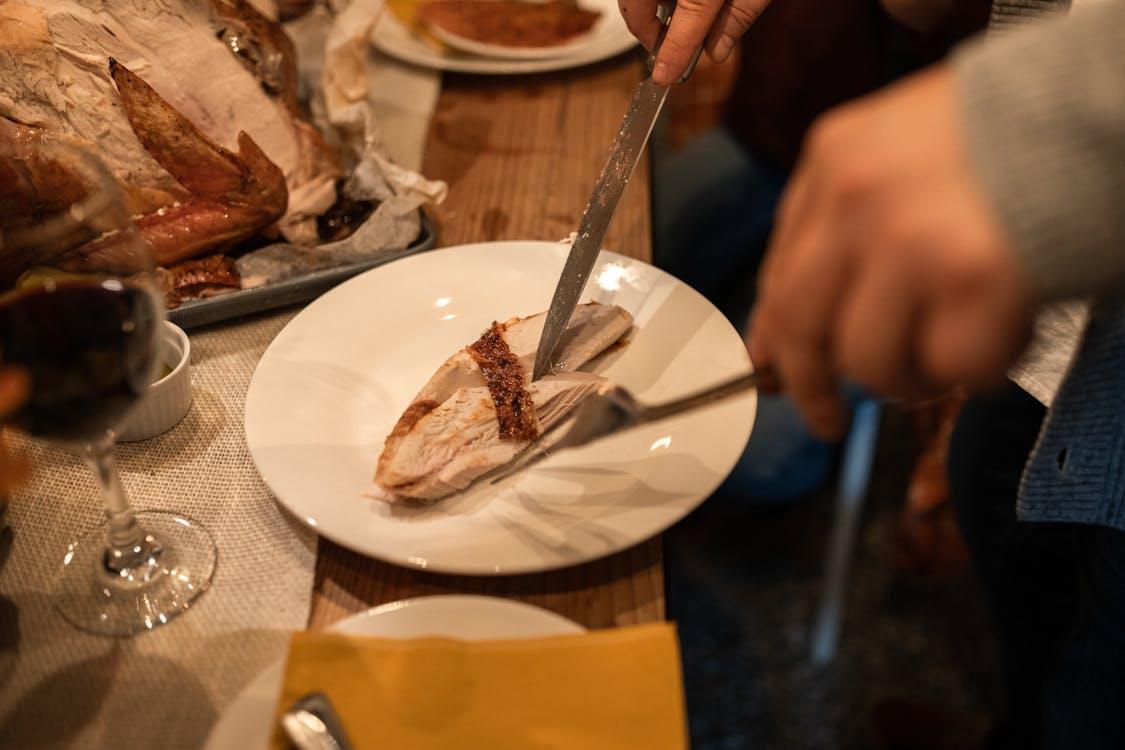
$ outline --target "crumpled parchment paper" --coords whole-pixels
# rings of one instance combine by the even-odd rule
[[[349,176],[341,192],[353,200],[378,200],[381,204],[349,238],[308,248],[281,241],[250,252],[236,260],[244,288],[260,286],[318,270],[356,263],[406,248],[420,234],[420,206],[443,201],[447,191],[446,183],[429,179],[397,164],[388,157],[368,96],[372,69],[368,39],[372,28],[386,8],[384,0],[333,0],[327,6],[318,5],[306,15],[285,25],[296,46],[303,93],[308,95],[315,125],[343,153]]]

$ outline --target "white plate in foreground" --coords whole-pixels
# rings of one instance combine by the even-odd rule
[[[628,31],[615,0],[582,0],[583,7],[600,12],[600,16],[588,33],[559,47],[547,48],[542,53],[509,51],[508,55],[521,54],[535,59],[502,59],[457,51],[438,49],[420,38],[408,28],[390,11],[383,12],[372,33],[372,44],[382,52],[403,61],[427,68],[478,74],[517,74],[561,70],[578,67],[614,57],[637,45],[637,41]],[[477,51],[494,51],[495,45],[481,45]]]
[[[752,394],[623,433],[574,450],[561,452],[495,486],[481,481],[430,506],[390,504],[370,498],[374,468],[385,437],[407,405],[446,357],[476,340],[492,321],[540,313],[548,307],[569,246],[540,242],[497,242],[440,249],[373,269],[328,292],[294,318],[267,349],[253,377],[246,400],[245,424],[248,447],[258,470],[281,504],[323,535],[358,552],[402,565],[450,573],[489,575],[557,569],[601,557],[639,543],[666,529],[708,497],[734,466],[750,436],[756,401]],[[597,362],[594,371],[633,391],[644,402],[657,402],[683,395],[750,369],[742,338],[718,310],[694,290],[650,265],[603,251],[582,299],[621,305],[635,317],[630,343]]]
[[[381,606],[342,620],[327,630],[357,635],[390,638],[409,638],[441,636],[470,640],[516,639],[580,633],[585,629],[570,620],[547,610],[514,601],[480,596],[434,596],[401,601]],[[245,688],[223,714],[210,733],[204,750],[242,750],[267,747],[272,727],[272,722],[284,675],[285,663],[280,661],[264,671]]]

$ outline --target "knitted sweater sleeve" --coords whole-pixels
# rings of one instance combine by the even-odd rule
[[[1107,295],[1125,292],[1125,0],[1112,0],[1071,16],[1060,16],[963,45],[952,59],[969,155],[977,175],[1013,239],[1019,263],[1041,302],[1082,295]]]

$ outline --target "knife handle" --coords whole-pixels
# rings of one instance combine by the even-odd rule
[[[647,59],[647,69],[650,75],[655,67],[656,59],[665,37],[676,7],[676,0],[662,0],[658,4],[656,14],[658,19],[662,22],[663,26],[658,36],[652,52]],[[685,72],[673,83],[680,84],[685,82],[693,72],[703,51],[703,45],[700,45],[694,52]]]

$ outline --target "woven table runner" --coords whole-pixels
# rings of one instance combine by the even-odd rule
[[[161,628],[122,640],[84,634],[71,627],[53,610],[50,591],[68,543],[102,522],[101,502],[92,473],[77,457],[38,441],[12,437],[12,450],[28,457],[34,473],[12,498],[5,519],[9,527],[0,538],[0,747],[198,748],[224,708],[259,671],[284,656],[290,631],[305,628],[309,612],[315,560],[315,534],[281,511],[253,467],[243,436],[243,405],[250,377],[265,348],[295,312],[289,311],[210,329],[191,337],[193,404],[188,416],[174,429],[148,441],[117,446],[117,460],[134,508],[174,510],[202,522],[212,533],[218,546],[218,566],[211,588],[185,614]]]

